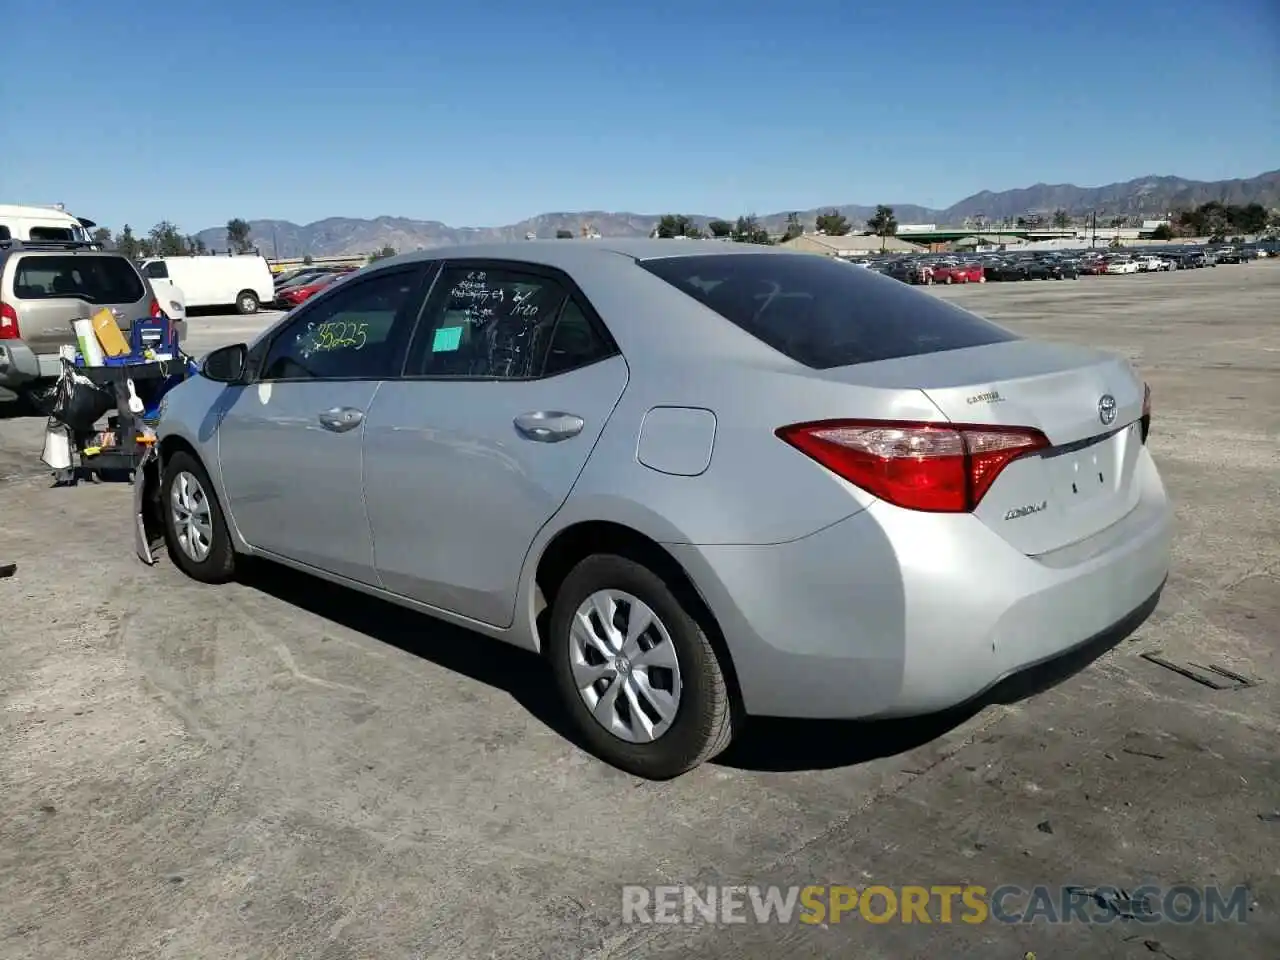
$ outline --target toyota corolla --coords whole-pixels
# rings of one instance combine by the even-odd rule
[[[1151,395],[1127,359],[1093,349],[1036,342],[897,281],[816,256],[721,242],[596,240],[461,247],[393,257],[323,291],[256,339],[209,353],[201,374],[169,393],[135,506],[159,510],[171,559],[198,581],[227,581],[243,556],[261,556],[543,654],[568,712],[599,756],[642,777],[672,778],[723,750],[748,716],[855,718],[929,713],[973,699],[1006,677],[1132,628],[1152,610],[1169,570],[1171,510],[1147,444]]]

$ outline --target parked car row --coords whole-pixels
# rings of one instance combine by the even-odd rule
[[[857,260],[855,264],[904,282],[921,285],[1020,281],[1027,280],[1074,280],[1081,276],[1122,275],[1215,267],[1220,263],[1244,263],[1268,253],[1255,245],[1251,247],[1190,247],[1146,248],[1141,251],[1009,251],[970,256],[923,254]]]

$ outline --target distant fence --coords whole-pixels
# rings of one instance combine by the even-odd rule
[[[268,257],[268,263],[272,271],[277,273],[306,266],[361,266],[368,262],[370,254],[358,254],[342,256],[316,256],[272,259]]]

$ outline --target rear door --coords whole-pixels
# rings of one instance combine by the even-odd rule
[[[415,335],[403,378],[383,384],[373,402],[364,434],[365,492],[381,584],[396,593],[486,623],[505,627],[512,622],[520,570],[536,533],[564,503],[627,383],[628,369],[590,305],[565,275],[520,263],[455,263],[443,268]]]
[[[13,290],[22,338],[38,354],[56,353],[59,346],[75,342],[71,324],[76,319],[87,318],[103,307],[110,309],[119,327],[127,332],[134,321],[149,315],[149,292],[137,270],[129,260],[119,255],[88,252],[22,254],[14,269]]]

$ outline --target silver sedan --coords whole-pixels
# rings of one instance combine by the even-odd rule
[[[571,716],[600,757],[642,777],[672,778],[723,750],[748,715],[846,719],[932,712],[972,699],[1008,675],[1133,628],[1153,607],[1168,573],[1172,514],[1147,444],[1150,394],[1127,360],[1094,350],[1035,342],[899,282],[820,257],[723,242],[591,240],[461,247],[392,257],[316,297],[255,340],[210,353],[200,375],[169,393],[137,508],[159,507],[171,558],[196,580],[230,579],[241,556],[262,556],[543,654]]]

